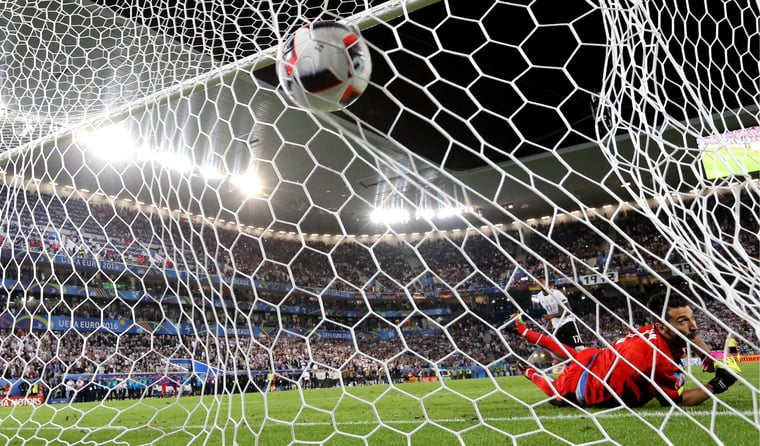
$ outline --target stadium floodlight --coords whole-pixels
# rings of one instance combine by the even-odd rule
[[[415,213],[415,218],[420,219],[430,220],[433,219],[436,215],[436,211],[432,209],[428,208],[424,208],[417,210]]]
[[[225,179],[226,175],[213,166],[209,165],[203,165],[198,168],[199,173],[204,179],[213,181]]]
[[[257,176],[252,173],[248,173],[244,174],[239,174],[230,176],[230,182],[238,188],[242,192],[248,196],[258,196],[261,192],[261,185]]]
[[[134,155],[136,151],[136,145],[131,135],[121,126],[113,124],[95,129],[84,129],[79,131],[75,136],[75,140],[86,148],[89,152],[93,153],[100,158],[111,163],[130,160]]]
[[[386,224],[401,223],[408,222],[410,218],[408,210],[397,208],[376,208],[370,215],[370,221],[374,223]]]
[[[168,169],[183,173],[192,172],[193,166],[190,160],[186,157],[182,155],[166,151],[158,151],[156,152],[151,152],[150,158],[160,165]]]
[[[436,218],[444,219],[459,215],[460,215],[464,212],[464,208],[456,207],[446,206],[437,211]]]

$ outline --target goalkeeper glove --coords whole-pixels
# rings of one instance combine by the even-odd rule
[[[701,367],[703,372],[714,372],[715,370],[714,360],[712,356],[708,355],[705,355],[702,360]]]
[[[724,363],[715,362],[715,377],[707,383],[713,388],[713,393],[716,394],[723,393],[732,385],[737,381],[737,375],[741,373],[741,370],[733,357],[729,357]]]

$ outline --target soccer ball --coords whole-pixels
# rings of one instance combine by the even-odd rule
[[[302,107],[320,111],[335,111],[351,105],[364,91],[368,84],[372,68],[368,46],[359,33],[345,25],[331,21],[319,21],[303,26],[290,35],[282,46],[277,58],[277,70],[281,88],[292,102]]]

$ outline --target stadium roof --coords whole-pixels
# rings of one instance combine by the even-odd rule
[[[480,224],[547,215],[556,209],[568,211],[629,199],[631,188],[647,184],[646,172],[624,168],[631,155],[631,139],[624,135],[605,140],[616,151],[613,170],[609,156],[600,153],[592,99],[605,73],[605,34],[600,11],[587,2],[522,1],[516,2],[410,1],[405,14],[373,26],[365,20],[364,36],[373,49],[373,86],[346,112],[321,117],[289,107],[273,91],[277,81],[270,58],[277,39],[274,28],[258,26],[260,14],[272,14],[283,31],[324,15],[309,2],[264,2],[280,7],[275,12],[256,9],[264,3],[236,1],[153,2],[139,10],[125,0],[59,1],[2,10],[3,64],[4,142],[5,148],[64,147],[59,153],[43,154],[25,175],[116,196],[128,196],[171,209],[182,208],[195,213],[255,226],[312,233],[375,233],[383,229],[367,219],[375,206],[395,206],[405,201],[434,208],[463,202],[478,212],[463,217]],[[139,144],[155,147],[173,143],[198,163],[211,162],[223,170],[244,173],[253,167],[263,186],[263,197],[250,199],[232,184],[221,183],[213,194],[207,191],[208,178],[184,172],[170,172],[155,163],[125,168],[65,147],[80,122],[116,122],[127,115],[140,116],[120,131],[141,135]],[[365,2],[318,1],[334,15],[361,19]],[[678,169],[667,172],[676,190],[693,187],[698,181]],[[667,112],[687,118],[693,114],[674,93]],[[430,222],[418,221],[395,228],[400,232],[433,229]],[[720,115],[720,128],[736,128],[741,114]],[[673,128],[670,133],[677,148],[694,143]],[[657,141],[635,141],[648,152],[663,150]],[[462,220],[432,222],[437,228],[462,227]],[[728,101],[715,104],[716,111],[739,106]],[[33,119],[42,107],[47,111],[45,123]],[[678,163],[695,164],[694,154],[688,154]],[[361,132],[370,143],[365,145],[351,134]],[[369,2],[371,8],[398,3]],[[68,27],[51,25],[57,19]]]

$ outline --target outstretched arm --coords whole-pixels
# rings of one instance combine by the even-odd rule
[[[693,406],[698,405],[710,398],[711,394],[705,391],[701,388],[691,388],[693,389],[688,389],[683,392],[680,399],[679,405],[684,406]],[[706,384],[709,390],[713,390],[711,385]]]
[[[709,398],[713,395],[725,392],[728,388],[736,382],[737,376],[741,371],[739,367],[732,358],[731,358],[724,363],[721,363],[716,366],[716,372],[714,378],[704,385],[707,391],[701,388],[696,388],[685,390],[681,395],[679,399],[678,404],[685,406],[691,406],[700,404]]]

